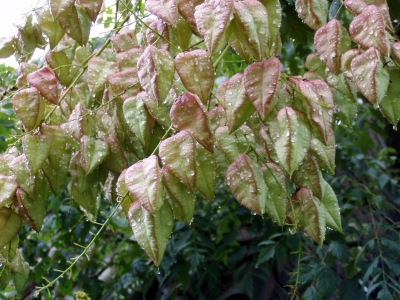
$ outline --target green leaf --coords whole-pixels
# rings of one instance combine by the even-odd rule
[[[306,116],[302,112],[294,110],[289,107],[283,107],[278,113],[274,119],[270,123],[269,131],[280,163],[289,174],[291,176],[303,160],[310,145],[311,136],[310,129]]]
[[[158,164],[158,160],[157,156],[153,155],[145,159],[134,164],[128,168],[125,174],[125,183],[127,188],[147,211],[154,214],[163,204],[163,195],[162,176],[160,168]]]
[[[231,37],[230,43],[233,49],[248,61],[252,59],[257,61],[261,61],[269,56],[269,42],[270,34],[268,24],[268,14],[266,9],[259,1],[253,0],[246,0],[242,1],[234,1],[234,18],[232,23],[233,27],[233,33]]]
[[[340,21],[336,19],[332,19],[329,23],[319,28],[315,34],[314,39],[314,43],[316,51],[319,55],[320,58],[333,73],[337,75],[340,69],[340,59],[342,54],[346,51],[350,49],[351,45],[351,40],[349,35],[346,29],[342,25],[341,27]]]
[[[107,143],[103,141],[92,138],[84,135],[81,139],[81,164],[83,169],[85,170],[86,174],[92,173],[107,157],[109,153],[109,148]]]
[[[310,189],[314,195],[320,199],[322,199],[323,195],[323,178],[318,166],[318,165],[311,155],[307,153],[301,165],[292,175],[292,179],[295,184],[300,187],[306,187]]]
[[[64,36],[65,32],[58,21],[54,19],[50,11],[51,10],[46,9],[42,10],[37,14],[39,25],[44,34],[48,37],[49,42],[50,46],[50,49],[54,49]]]
[[[47,158],[49,154],[52,144],[52,137],[45,135],[34,135],[28,134],[23,137],[22,142],[24,153],[28,161],[32,174],[35,174],[41,167],[44,162]]]
[[[279,163],[279,159],[275,150],[274,145],[271,138],[269,133],[267,132],[265,128],[261,128],[259,134],[261,139],[263,143],[264,149],[266,152],[268,161],[273,162],[278,164]]]
[[[357,43],[366,48],[374,47],[378,50],[385,56],[389,56],[390,52],[390,46],[387,38],[385,32],[385,21],[382,15],[380,10],[374,5],[369,5],[357,16],[353,19],[349,27],[349,31],[351,36]]]
[[[167,129],[171,126],[171,122],[169,114],[169,109],[163,102],[159,102],[155,99],[151,98],[145,91],[138,93],[137,98],[142,100],[151,116],[165,129]]]
[[[172,232],[174,222],[172,209],[168,203],[164,203],[158,210],[151,214],[147,209],[143,208],[139,202],[134,202],[130,207],[128,215],[128,220],[135,236],[135,239],[153,261],[157,268],[160,264],[162,259],[170,236]]]
[[[70,75],[70,65],[71,63],[68,58],[65,52],[64,51],[61,51],[57,52],[48,52],[45,57],[47,62],[52,69],[54,73],[57,78],[64,86],[68,86],[71,80]]]
[[[107,61],[100,57],[94,56],[96,57],[91,58],[88,64],[88,86],[91,93],[95,94],[103,90],[108,80],[108,76],[117,72],[118,72],[118,66],[116,63]]]
[[[121,173],[124,169],[128,168],[128,162],[121,145],[118,139],[114,136],[109,136],[103,141],[107,143],[109,150],[109,154],[106,159],[105,158],[104,164],[109,170],[115,173]]]
[[[31,172],[28,161],[25,154],[23,154],[14,158],[10,163],[10,169],[15,176],[17,182],[19,187],[20,187],[32,197],[34,197],[36,185],[35,178]]]
[[[253,103],[258,113],[262,119],[265,119],[275,93],[280,75],[280,62],[277,58],[273,57],[268,59],[261,62],[257,62],[252,64],[247,67],[244,73],[244,84],[247,94]]]
[[[59,158],[58,163],[54,165],[48,160],[44,161],[41,168],[49,184],[52,191],[55,195],[59,194],[69,174],[69,165],[71,157],[70,153],[67,152]]]
[[[314,199],[311,191],[307,188],[300,188],[292,197],[292,202],[294,207],[295,213],[295,217],[298,221],[299,228],[303,231],[317,243],[322,246],[323,242],[325,238],[326,228],[326,223],[324,206],[323,206]]]
[[[166,165],[171,173],[190,191],[193,192],[195,188],[196,178],[195,148],[195,144],[192,137],[189,132],[184,130],[162,141],[159,147],[159,155],[164,165]]]
[[[217,175],[217,164],[216,159],[214,154],[208,151],[200,145],[196,145],[195,150],[196,174],[196,187],[199,192],[208,200],[213,201],[215,191]]]
[[[393,126],[397,126],[400,119],[400,69],[394,69],[389,71],[390,77],[390,81],[386,95],[384,97],[380,103],[380,109],[385,117]]]
[[[16,190],[18,186],[15,176],[8,176],[1,174],[0,175],[0,209],[4,207],[7,204],[11,202]]]
[[[245,154],[240,154],[235,162],[230,165],[226,173],[226,182],[230,189],[233,195],[239,203],[260,216],[264,214],[265,210],[265,202],[267,198],[267,193],[268,189],[263,177],[263,173],[260,167]]]
[[[223,126],[218,128],[215,133],[215,138],[217,147],[223,152],[230,164],[236,161],[239,155],[246,152],[249,147],[249,141],[245,137],[251,134],[251,129],[243,124],[243,126],[231,134],[227,126]]]
[[[30,270],[29,263],[24,260],[19,250],[17,248],[16,254],[11,263],[12,274],[13,282],[17,291],[21,294],[24,292],[29,275]]]
[[[203,38],[205,43],[208,50],[211,54],[217,49],[219,44],[223,37],[230,22],[230,19],[233,8],[233,0],[212,0],[214,1],[204,3],[196,6],[194,15],[197,28]]]
[[[189,92],[196,94],[201,100],[204,105],[207,105],[211,89],[214,83],[214,72],[213,63],[211,58],[207,51],[200,49],[184,52],[177,55],[174,62],[176,70],[181,78],[182,82]]]
[[[162,20],[171,25],[175,24],[177,20],[178,11],[177,10],[177,1],[175,0],[148,0],[145,2],[145,6],[146,10],[155,15]]]
[[[174,62],[169,51],[158,49],[152,45],[148,45],[138,60],[137,65],[139,81],[141,85],[148,95],[160,102],[164,101],[171,89],[174,77]]]
[[[335,136],[333,130],[331,130],[329,135],[326,144],[316,137],[312,136],[309,150],[316,160],[321,167],[323,169],[327,171],[332,174],[336,173],[335,172],[335,155],[336,149]]]
[[[80,207],[80,208],[88,219],[93,221],[96,219],[96,215],[99,208],[99,202],[97,198],[97,193],[96,188],[92,187],[81,192],[79,190],[77,186],[71,182],[68,186],[68,191],[71,195],[73,199]]]
[[[57,167],[59,162],[65,154],[69,154],[69,148],[67,144],[68,139],[66,135],[62,129],[58,126],[50,126],[42,123],[41,130],[41,134],[51,137],[51,150],[48,155],[49,160],[52,166]]]
[[[170,112],[170,117],[173,125],[180,131],[185,130],[189,132],[194,138],[198,142],[205,148],[209,151],[213,153],[213,145],[211,137],[212,137],[208,121],[208,116],[205,111],[204,107],[196,96],[192,93],[186,92],[175,101],[172,106]]]
[[[69,37],[70,37],[74,40],[81,46],[85,45],[88,41],[90,33],[91,25],[91,20],[82,6],[78,5],[72,5],[66,10],[59,14],[58,19],[59,23]]]
[[[282,23],[282,8],[279,0],[261,0],[260,2],[263,4],[267,11],[268,15],[269,41],[268,48],[270,51],[269,56],[271,57],[279,54],[281,50],[281,43],[282,45],[280,34],[280,30]]]
[[[14,205],[18,213],[31,228],[37,232],[40,231],[43,224],[43,221],[46,214],[46,202],[47,198],[41,197],[37,193],[31,198],[22,188],[18,188],[16,192],[16,197],[14,197]],[[42,186],[36,188],[48,188],[43,186]]]
[[[15,49],[14,47],[15,41],[15,37],[11,36],[12,37],[1,37],[0,40],[0,58],[7,58],[14,54]]]
[[[343,232],[341,222],[340,214],[340,210],[337,199],[335,193],[330,185],[325,181],[322,183],[323,189],[323,197],[321,198],[321,202],[323,205],[325,209],[326,222],[326,226],[331,228],[339,232]]]
[[[147,110],[142,98],[143,97],[132,97],[125,100],[123,104],[123,111],[124,117],[130,129],[139,139],[143,145],[145,145],[151,133],[151,129],[154,125],[154,120]]]
[[[327,22],[328,8],[329,4],[327,0],[296,0],[296,10],[300,18],[312,29],[316,30]]]
[[[273,220],[277,222],[279,226],[283,226],[285,222],[286,212],[286,208],[287,198],[285,189],[286,185],[286,181],[285,176],[282,170],[276,165],[272,163],[268,163],[263,170],[263,174],[266,185],[268,189],[268,192],[264,210]]]
[[[379,105],[386,93],[390,80],[390,76],[388,70],[382,66],[381,56],[377,49],[370,47],[368,50],[354,58],[351,62],[351,72],[355,83],[362,94],[375,106]]]
[[[41,123],[44,118],[44,114],[45,104],[41,98],[39,92],[36,88],[32,87],[32,88],[23,89],[14,94],[12,98],[12,104],[15,112],[18,117],[24,126],[29,131],[37,127]]]
[[[195,196],[193,193],[189,193],[185,186],[174,176],[167,166],[162,167],[163,180],[164,184],[168,192],[167,199],[170,204],[172,208],[173,214],[176,219],[189,225],[192,221],[195,205]]]
[[[6,245],[15,237],[19,230],[22,226],[22,220],[19,215],[10,209],[5,207],[4,207],[0,209],[0,246],[1,250]]]
[[[233,76],[227,83],[224,97],[225,105],[225,109],[227,122],[230,132],[233,132],[246,122],[249,118],[255,111],[254,106],[246,95],[246,91],[244,85],[244,76],[241,72]]]

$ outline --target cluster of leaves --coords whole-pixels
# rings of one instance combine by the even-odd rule
[[[400,70],[400,43],[396,40],[386,1],[344,0],[344,6],[324,1],[296,1],[295,7],[300,18],[314,31],[315,52],[308,55],[305,64],[308,71],[301,76],[294,76],[278,56],[282,47],[280,28],[287,19],[278,0],[144,1],[133,5],[127,1],[117,1],[126,8],[111,35],[99,48],[93,50],[88,43],[91,25],[102,8],[102,1],[49,1],[49,5],[35,12],[37,23],[29,15],[15,37],[3,39],[0,48],[0,57],[14,54],[21,62],[12,105],[20,123],[22,136],[0,156],[0,246],[4,263],[1,273],[3,286],[12,275],[17,289],[22,290],[30,269],[18,251],[18,233],[24,222],[38,233],[47,221],[48,201],[67,193],[90,221],[96,221],[103,197],[122,208],[136,240],[156,265],[168,271],[161,263],[176,220],[192,225],[197,194],[214,201],[217,181],[224,182],[239,203],[260,217],[266,214],[278,225],[301,230],[322,246],[329,227],[342,233],[338,201],[332,188],[324,178],[322,170],[333,174],[335,169],[335,136],[332,127],[335,113],[344,124],[350,125],[356,112],[358,91],[395,126],[400,118],[398,85]],[[229,56],[239,57],[242,65],[217,87],[214,82],[216,69]],[[43,66],[28,62],[34,48],[50,46]],[[271,240],[260,264],[274,256],[276,243]],[[166,252],[170,258],[187,244],[182,240]],[[189,259],[195,270],[202,253],[195,250]],[[343,9],[349,18],[343,23],[336,18]],[[135,28],[121,29],[130,19],[135,21]]]

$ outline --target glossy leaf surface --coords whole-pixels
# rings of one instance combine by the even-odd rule
[[[177,20],[178,11],[177,10],[177,1],[175,0],[147,0],[145,3],[145,9],[171,25],[175,24]]]
[[[2,248],[11,241],[18,232],[22,225],[22,221],[19,215],[10,209],[4,207],[0,209],[0,248]]]
[[[316,30],[327,22],[328,6],[328,0],[296,0],[295,4],[296,6],[296,10],[300,18],[310,27],[315,30]]]
[[[154,214],[163,204],[162,192],[162,176],[157,157],[153,155],[145,159],[134,164],[127,169],[125,175],[125,183],[127,188],[147,211]]]
[[[147,254],[153,261],[156,266],[160,265],[163,256],[170,236],[171,235],[174,222],[173,217],[173,213],[168,203],[164,203],[154,214],[150,213],[148,210],[141,206],[140,202],[134,202],[130,207],[128,214],[128,219],[136,239],[139,244]]]
[[[263,173],[260,167],[245,154],[240,154],[235,162],[230,165],[226,174],[226,182],[230,189],[233,195],[240,204],[259,215],[263,215],[265,211],[265,203],[267,196],[268,189],[266,184],[264,181]]]
[[[193,139],[189,132],[185,131],[181,131],[173,136],[161,142],[159,149],[159,155],[164,165],[168,166],[168,170],[190,191],[193,192],[196,184],[196,174],[195,151],[195,144]]]

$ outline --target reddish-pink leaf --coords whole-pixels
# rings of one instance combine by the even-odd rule
[[[170,24],[170,25],[174,25],[176,23],[177,19],[177,0],[148,0],[145,2],[145,6],[146,10],[157,16],[157,17]]]
[[[152,21],[145,30],[145,34],[144,35],[145,39],[145,43],[148,45],[152,45],[159,49],[162,49],[168,51],[170,50],[170,45],[167,41],[171,40],[170,33],[170,28],[171,26],[159,19],[155,19],[157,20]]]
[[[385,69],[380,59],[381,56],[379,51],[371,46],[368,50],[354,58],[351,62],[351,72],[355,83],[362,94],[374,105],[378,105],[385,95],[390,81],[390,77],[386,67]]]
[[[91,20],[82,6],[78,5],[72,5],[65,11],[59,15],[58,19],[59,23],[66,33],[80,45],[82,46],[86,44],[89,38],[91,26]]]
[[[149,96],[160,101],[164,101],[170,90],[173,82],[175,70],[174,69],[174,63],[170,53],[164,50],[158,49],[150,44],[144,51],[138,60],[137,64],[139,81],[144,90],[149,94]]]
[[[392,22],[390,17],[389,10],[386,0],[356,0],[358,1],[350,0],[344,0],[343,2],[346,7],[351,11],[356,14],[361,14],[365,8],[369,5],[373,5],[377,6],[380,10],[382,15],[384,18],[386,24],[386,28],[391,32],[395,31],[393,29]]]
[[[306,100],[308,108],[309,114],[313,123],[317,128],[321,136],[325,142],[328,140],[329,133],[332,126],[333,116],[333,109],[334,105],[332,92],[330,88],[324,81],[320,80],[312,80],[308,81],[299,81],[298,84],[300,91],[306,96]]]
[[[204,38],[208,50],[211,54],[216,49],[224,34],[226,29],[229,25],[233,7],[233,0],[212,0],[212,1],[204,3],[195,7],[195,17],[197,26],[200,33]]]
[[[324,143],[317,138],[316,137],[312,137],[309,150],[318,163],[321,168],[327,171],[331,174],[335,174],[335,157],[336,149],[335,136],[332,128],[328,137],[328,141]]]
[[[265,202],[267,199],[267,187],[263,177],[263,173],[260,166],[253,161],[245,154],[240,154],[236,161],[230,165],[226,173],[226,182],[230,189],[233,195],[240,204],[259,215],[263,215],[265,211]]]
[[[196,180],[195,148],[195,144],[192,137],[189,132],[184,130],[161,142],[159,149],[159,155],[164,165],[166,165],[172,173],[186,188],[192,192],[194,191]]]
[[[391,50],[392,56],[397,63],[400,64],[400,41],[396,41],[398,42],[394,42],[391,46]]]
[[[204,105],[207,105],[208,100],[210,91],[214,83],[214,71],[212,59],[207,51],[200,49],[196,49],[198,50],[189,51],[178,54],[175,59],[175,67],[182,81],[182,82],[189,92],[196,94],[201,100]]]
[[[195,17],[194,15],[196,6],[200,5],[205,1],[203,0],[179,0],[177,4],[179,13],[187,22],[194,26],[196,26],[196,22]]]
[[[136,96],[140,91],[140,86],[136,70],[132,69],[128,69],[126,70],[109,75],[108,78],[113,96],[119,96],[124,102],[127,98]]]
[[[295,213],[295,217],[298,221],[299,228],[307,234],[311,238],[321,246],[325,238],[326,228],[326,223],[325,210],[323,206],[313,198],[312,192],[307,188],[300,188],[292,198],[292,202],[294,207]]]
[[[121,71],[128,69],[137,69],[137,62],[140,57],[143,53],[144,50],[140,48],[133,48],[129,50],[124,52],[117,53],[116,58],[116,60],[118,64]]]
[[[247,94],[253,103],[259,115],[264,119],[267,113],[273,97],[275,93],[277,85],[280,75],[280,61],[275,57],[263,61],[254,63],[247,67],[244,73],[244,84]]]
[[[72,112],[68,120],[68,129],[72,136],[79,142],[84,135],[92,137],[95,135],[96,129],[96,122],[95,117],[92,112],[85,107],[83,103],[78,103]]]
[[[342,54],[341,59],[341,69],[346,79],[349,79],[353,81],[351,70],[351,63],[353,59],[361,53],[360,49],[350,49]]]
[[[133,30],[128,28],[124,28],[117,34],[109,38],[113,46],[117,53],[119,53],[131,50],[133,48],[138,47],[138,43],[136,37],[133,32]]]
[[[33,87],[31,88],[24,89],[15,93],[12,98],[12,102],[13,108],[16,114],[28,132],[33,129],[41,123],[44,118],[45,102],[41,97],[38,90]]]
[[[350,25],[349,30],[351,37],[358,43],[365,48],[374,47],[380,51],[384,56],[389,56],[390,50],[389,43],[386,36],[385,31],[385,23],[382,15],[379,9],[374,5],[370,5],[362,11],[362,13],[354,18]]]
[[[234,131],[247,121],[250,116],[255,112],[254,106],[249,99],[246,94],[244,83],[244,76],[241,72],[233,76],[227,83],[224,97],[225,107],[226,116],[227,122],[230,132]]]
[[[53,103],[56,104],[58,103],[58,97],[57,78],[46,66],[36,71],[27,75],[27,80],[31,86],[35,87],[40,93],[44,98]]]
[[[152,212],[150,213],[157,211],[162,206],[163,202],[162,193],[163,195],[162,186],[162,176],[160,168],[158,164],[158,160],[157,156],[153,155],[145,159],[136,163],[128,168],[125,174],[125,183],[127,188],[147,211]]]
[[[79,2],[84,8],[87,14],[92,21],[95,22],[98,15],[101,9],[103,4],[103,0],[79,0]]]
[[[52,16],[53,14],[54,19],[56,19],[63,13],[69,9],[75,2],[75,0],[50,0],[49,2],[51,10]]]
[[[297,13],[298,13],[300,18],[312,29],[316,30],[322,25],[326,24],[328,11],[328,6],[329,4],[327,0],[296,0],[295,4]]]
[[[337,19],[332,19],[329,23],[319,28],[315,34],[314,38],[314,42],[315,48],[320,58],[333,73],[338,74],[340,66],[340,58],[343,53],[350,48],[351,44],[351,40],[349,35],[347,31],[340,23]]]
[[[198,142],[205,147],[208,151],[213,152],[213,144],[211,138],[212,137],[208,122],[208,116],[205,111],[204,107],[195,95],[187,92],[180,96],[173,104],[170,113],[171,120],[173,124],[179,131],[183,130],[187,130],[196,140]]]
[[[23,189],[26,192],[32,197],[35,195],[36,183],[35,177],[31,172],[28,161],[25,154],[23,154],[14,158],[9,164],[12,174],[15,175],[16,181],[19,187]]]

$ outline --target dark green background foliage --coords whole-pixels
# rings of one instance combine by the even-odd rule
[[[123,212],[117,213],[94,243],[86,258],[82,258],[68,275],[58,281],[51,290],[41,292],[42,299],[59,299],[83,290],[92,299],[286,299],[296,295],[304,299],[400,299],[400,182],[400,135],[364,98],[359,98],[357,112],[351,125],[347,125],[336,117],[334,124],[336,143],[336,175],[323,175],[332,186],[338,198],[341,211],[343,234],[328,229],[325,242],[321,247],[301,232],[280,227],[270,219],[254,215],[235,200],[224,184],[218,182],[215,200],[211,202],[204,199],[198,193],[194,217],[190,226],[177,221],[160,267],[156,268],[135,240]],[[25,225],[19,234],[20,244],[24,258],[30,265],[31,271],[25,288],[18,297],[13,287],[0,280],[0,298],[13,298],[32,299],[35,286],[43,284],[45,278],[51,281],[59,275],[57,271],[66,269],[70,258],[80,255],[82,249],[75,244],[87,246],[100,226],[87,220],[64,186],[60,195],[50,197],[43,229],[38,234]],[[280,59],[287,74],[296,75],[305,73],[304,61],[313,48],[313,31],[298,19],[292,0],[284,0],[282,4],[284,25],[281,29],[283,47]],[[9,95],[13,93],[16,74],[11,68],[0,65],[0,88],[2,103],[0,115],[0,151],[4,151],[14,141],[19,125],[12,111]],[[228,51],[216,71],[217,77],[230,77],[244,70],[248,64],[232,51]],[[102,195],[97,222],[102,224],[114,209]],[[395,0],[388,0],[393,19],[399,19],[400,10]],[[299,284],[295,282],[298,262],[300,266]],[[342,20],[346,23],[350,17],[343,11]]]

